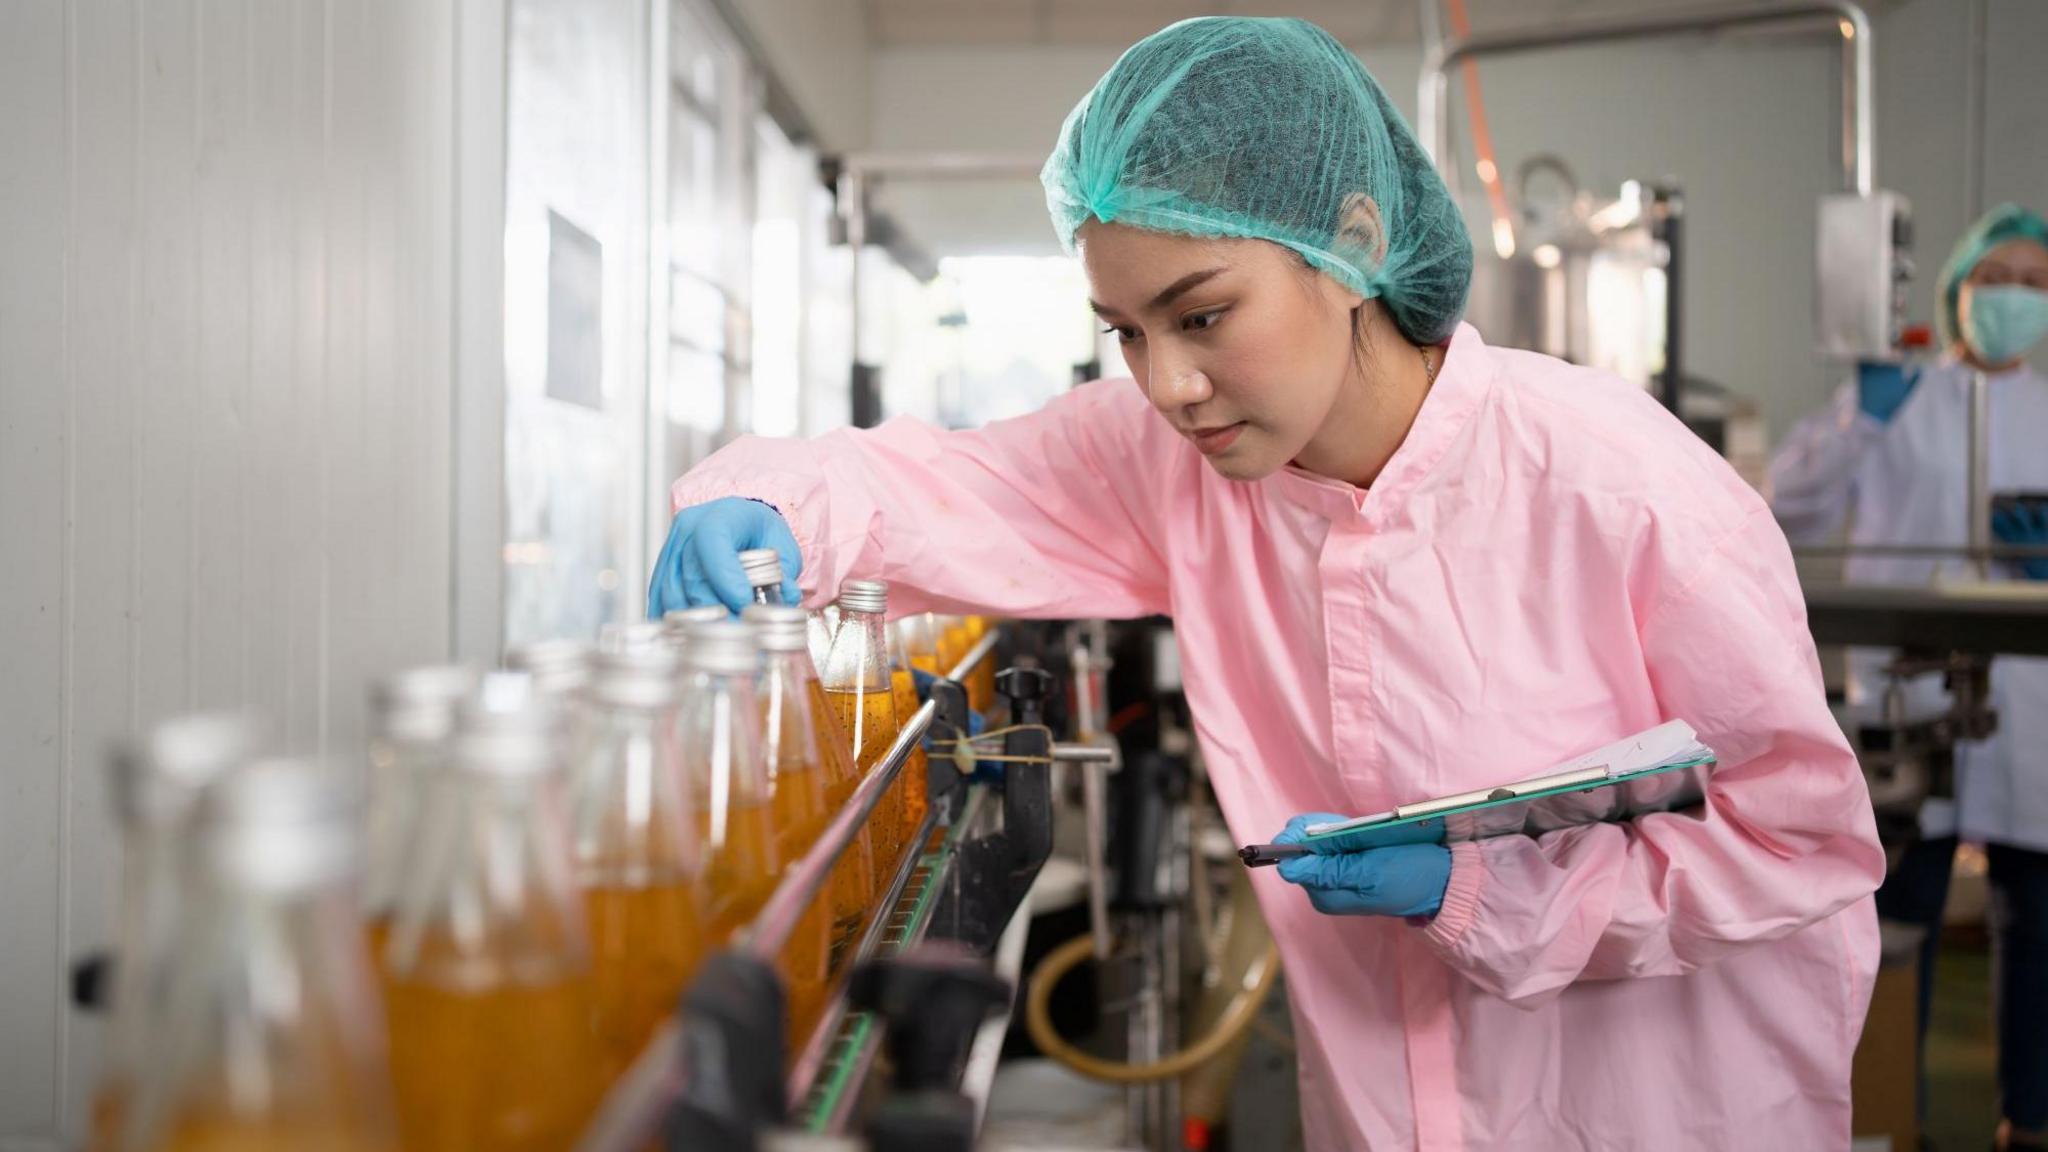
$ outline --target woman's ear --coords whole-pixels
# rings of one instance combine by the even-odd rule
[[[1365,193],[1355,192],[1347,196],[1341,206],[1335,245],[1340,251],[1348,249],[1363,253],[1366,267],[1378,268],[1385,259],[1388,245],[1381,214],[1376,201]]]

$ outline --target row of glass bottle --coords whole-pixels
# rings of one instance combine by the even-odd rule
[[[95,1117],[95,1147],[110,1149],[566,1148],[609,1083],[667,1017],[700,958],[747,922],[895,738],[916,699],[906,665],[950,668],[973,642],[980,623],[913,618],[885,631],[886,587],[849,581],[835,610],[815,616],[764,603],[733,624],[719,608],[609,632],[598,653],[558,642],[519,654],[523,674],[476,678],[460,668],[415,669],[379,686],[367,857],[357,904],[357,799],[342,775],[296,761],[259,758],[255,730],[235,718],[203,717],[164,726],[144,754],[121,758],[115,791],[129,835],[114,1028]],[[908,764],[781,955],[793,1039],[815,1025],[849,938],[867,916],[923,814],[924,769]],[[985,707],[991,684],[973,677],[969,694]],[[394,1088],[399,1143],[392,1139],[386,1086]],[[756,585],[771,600],[781,573]]]

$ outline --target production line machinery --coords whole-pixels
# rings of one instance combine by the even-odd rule
[[[1114,754],[1100,747],[1055,744],[1046,720],[1055,680],[1040,666],[1007,667],[996,679],[1006,712],[1000,753],[989,743],[974,754],[1000,764],[997,771],[936,750],[929,760],[927,813],[914,841],[925,849],[906,854],[860,934],[844,979],[799,1052],[785,1053],[785,993],[772,961],[927,734],[942,748],[964,748],[970,722],[962,681],[985,661],[995,660],[1004,635],[993,630],[942,680],[814,845],[786,876],[735,946],[709,958],[683,997],[677,1019],[662,1029],[615,1084],[578,1146],[584,1152],[739,1150],[823,1140],[819,1146],[943,1152],[973,1148],[989,1081],[1010,1015],[1025,923],[1017,911],[1052,848],[1052,764],[1106,760]]]
[[[1083,1076],[1120,1086],[1125,1100],[1124,1146],[1181,1149],[1185,1117],[1220,1117],[1252,1022],[1277,978],[1278,964],[1240,868],[1207,873],[1200,848],[1207,813],[1189,740],[1147,659],[1128,662],[1145,684],[1118,684],[1115,700],[1148,699],[1147,720],[1111,737],[1108,629],[1099,624],[991,630],[945,678],[732,947],[709,958],[683,997],[678,1013],[616,1082],[577,1147],[582,1152],[745,1150],[966,1152],[991,1139],[983,1129],[999,1063],[1030,1047]],[[773,964],[803,913],[925,736],[931,736],[925,823],[867,923],[818,1023],[797,1053],[784,1049],[784,993]],[[1034,921],[1027,894],[1053,854],[1057,817],[1068,853],[1084,857],[1087,931],[1045,950],[1021,999],[1027,933],[1060,923],[1056,916]],[[997,676],[1000,716],[989,718],[990,735],[970,744],[965,679],[1000,650],[1014,663]],[[1169,632],[1162,622],[1123,628],[1125,639],[1147,647]],[[1098,967],[1092,989],[1060,977],[1091,961]],[[1096,1036],[1068,1040],[1054,1020],[1076,1030],[1107,1024]]]

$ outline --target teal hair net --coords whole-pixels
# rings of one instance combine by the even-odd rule
[[[2015,204],[2007,203],[1994,208],[1974,223],[1960,239],[1942,269],[1937,283],[1938,299],[1936,317],[1940,346],[1947,349],[1962,338],[1958,314],[1960,287],[1988,251],[2008,241],[2027,238],[2048,248],[2048,223],[2039,214]]]
[[[1070,253],[1079,227],[1091,219],[1192,236],[1254,238],[1281,244],[1363,297],[1380,299],[1406,337],[1416,343],[1438,343],[1450,337],[1465,306],[1472,269],[1472,245],[1462,217],[1404,120],[1360,62],[1325,30],[1301,20],[1216,17],[1176,23],[1131,47],[1070,114],[1041,175],[1055,228]]]

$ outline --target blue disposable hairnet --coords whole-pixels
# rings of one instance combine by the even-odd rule
[[[1961,339],[1958,314],[1960,287],[1988,251],[2010,240],[2028,239],[2048,248],[2048,223],[2039,214],[2015,204],[2007,203],[1990,210],[1970,227],[1958,242],[1941,271],[1937,284],[1938,297],[1936,317],[1937,332],[1941,347],[1948,348]]]
[[[1363,297],[1380,299],[1404,334],[1415,343],[1438,343],[1450,337],[1464,309],[1472,271],[1472,245],[1462,217],[1404,120],[1360,62],[1327,32],[1302,20],[1217,17],[1186,20],[1154,34],[1129,49],[1070,114],[1041,175],[1054,225],[1069,252],[1079,226],[1091,219],[1192,236],[1257,238],[1283,245]]]

